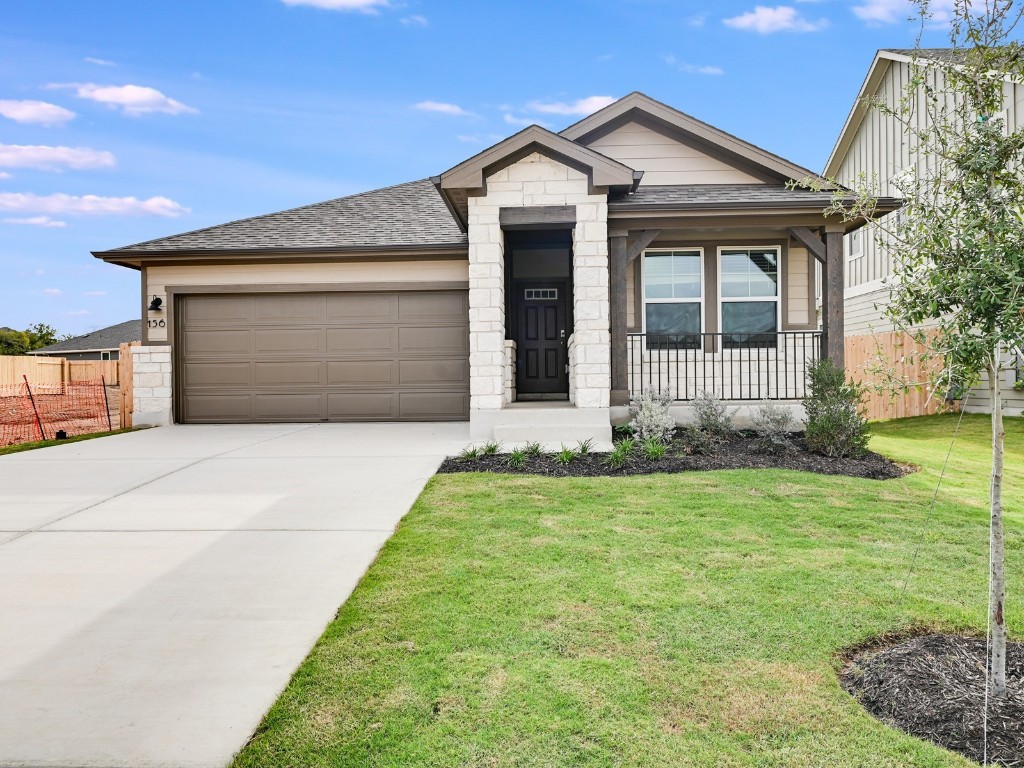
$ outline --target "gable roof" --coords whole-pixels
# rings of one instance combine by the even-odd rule
[[[483,189],[487,175],[535,152],[564,163],[588,175],[592,187],[626,190],[634,188],[641,178],[642,173],[583,145],[574,142],[538,125],[531,125],[431,179],[448,201],[454,213],[465,223],[468,215],[467,192]]]
[[[165,252],[276,251],[332,253],[344,251],[462,249],[467,248],[467,239],[432,183],[424,179],[283,211],[249,218],[100,252],[94,252],[95,256],[109,260],[137,255],[151,255]]]
[[[32,351],[31,355],[94,351],[104,351],[117,349],[120,344],[142,340],[141,320],[132,320],[103,328]]]
[[[798,180],[818,175],[811,171],[660,102],[639,91],[635,91],[563,130],[560,135],[583,144],[609,130],[637,118],[645,118],[665,130],[681,134],[687,139],[713,148],[731,158],[743,166],[759,171],[761,175],[780,181]]]

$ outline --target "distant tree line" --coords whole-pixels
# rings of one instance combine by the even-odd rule
[[[71,334],[61,334],[53,327],[44,323],[38,323],[22,331],[6,327],[0,328],[0,355],[24,355],[30,352],[70,338]]]

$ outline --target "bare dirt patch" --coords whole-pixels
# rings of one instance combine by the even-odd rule
[[[981,762],[985,754],[985,736],[986,644],[984,639],[952,635],[930,634],[874,646],[853,652],[841,674],[842,685],[875,717],[891,726]],[[1008,649],[1008,693],[1004,699],[989,698],[987,720],[987,764],[1016,768],[1024,768],[1024,643],[1011,643]]]

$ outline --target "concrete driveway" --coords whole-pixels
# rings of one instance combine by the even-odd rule
[[[241,748],[444,457],[461,449],[469,439],[466,424],[172,426],[0,457],[0,766],[223,766]]]

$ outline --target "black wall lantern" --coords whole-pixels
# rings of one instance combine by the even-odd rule
[[[150,304],[147,310],[154,312],[162,311],[161,309],[162,303],[162,299],[154,295]]]

